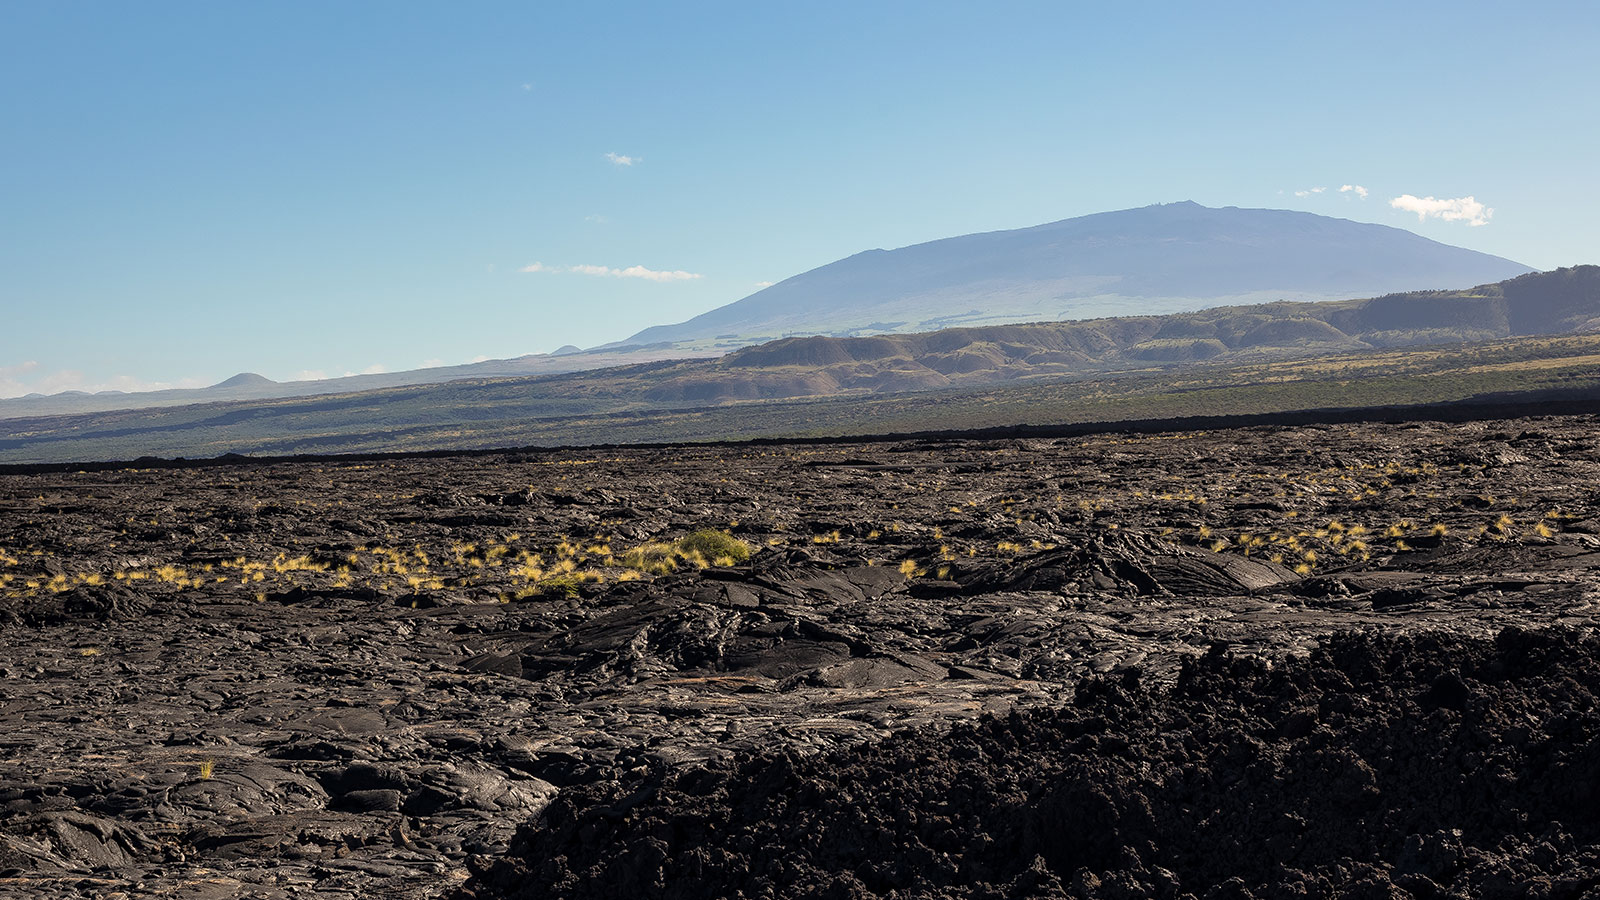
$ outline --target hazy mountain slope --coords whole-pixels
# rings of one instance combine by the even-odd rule
[[[1430,288],[1462,287],[1500,280],[1532,271],[1516,262],[1432,241],[1405,230],[1285,210],[1212,208],[1186,202],[1090,215],[1023,229],[960,236],[892,250],[872,250],[808,271],[683,323],[646,328],[622,344],[709,342],[735,346],[798,333],[912,332],[965,324],[1073,319],[1163,313],[1211,306],[1279,300],[1328,300]]]
[[[1600,360],[1600,266],[1580,266],[1457,291],[1414,292],[1365,300],[1220,308],[1176,315],[962,328],[923,334],[781,340],[713,359],[667,361],[537,378],[468,380],[312,398],[204,404],[174,408],[11,420],[0,434],[0,462],[236,452],[317,452],[734,438],[795,431],[803,414],[806,433],[869,433],[874,429],[989,427],[1019,422],[1084,421],[1098,416],[1199,414],[1202,405],[1186,406],[1182,398],[1202,384],[1228,414],[1267,407],[1282,409],[1440,401],[1487,391],[1563,389],[1594,383]],[[1158,406],[1100,408],[1128,391],[1163,398]],[[898,404],[923,410],[899,425],[873,416]],[[959,400],[975,391],[1033,391],[1025,403],[996,392],[985,402]],[[782,404],[741,404],[742,400],[777,400]]]
[[[471,379],[551,375],[672,359],[716,356],[721,352],[637,347],[612,351],[599,350],[575,352],[571,347],[548,354],[535,354],[509,359],[388,373],[356,375],[310,381],[276,382],[253,373],[242,373],[210,387],[132,393],[114,392],[93,393],[71,392],[42,396],[36,395],[0,400],[0,420],[24,417],[64,415],[180,406],[201,403],[320,396]]]
[[[1577,266],[1457,291],[1421,291],[1362,300],[1221,307],[1181,314],[948,329],[930,333],[843,338],[817,336],[785,339],[738,350],[721,358],[660,373],[640,387],[651,400],[711,402],[930,389],[1193,363],[1280,359],[1400,347],[1475,342],[1525,335],[1600,332],[1600,266]]]

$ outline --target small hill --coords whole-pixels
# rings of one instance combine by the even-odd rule
[[[1498,281],[1533,271],[1509,260],[1432,241],[1405,230],[1287,210],[1215,208],[1184,202],[1084,216],[1023,229],[959,236],[892,250],[870,250],[801,274],[682,323],[645,328],[622,345],[665,342],[731,348],[788,336],[921,332],[958,326],[1159,314],[1220,306],[1285,300],[1321,301],[1433,288],[1459,288]]]
[[[256,373],[245,372],[236,375],[216,384],[211,386],[214,389],[222,389],[256,387],[265,387],[277,384],[277,382]]]

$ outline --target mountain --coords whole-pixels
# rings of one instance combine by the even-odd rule
[[[729,349],[785,336],[920,332],[955,326],[1156,314],[1226,305],[1288,300],[1332,300],[1432,288],[1455,288],[1498,281],[1534,270],[1513,261],[1436,242],[1401,229],[1284,210],[1205,207],[1188,201],[1079,217],[1023,229],[964,235],[892,250],[869,250],[787,279],[740,300],[678,324],[647,328],[619,345],[668,343]]]
[[[553,352],[466,365],[281,383],[247,372],[206,388],[134,393],[67,393],[0,400],[0,420],[215,402],[317,396],[468,379],[550,375],[673,359],[714,357],[739,348],[796,335],[908,334],[965,326],[1154,315],[1238,304],[1342,299],[1430,288],[1449,288],[1494,282],[1533,270],[1509,260],[1435,242],[1403,230],[1284,210],[1211,208],[1185,202],[1080,217],[1024,229],[960,236],[890,251],[871,250],[801,274],[681,324],[649,327],[623,342],[582,350],[569,344]],[[909,388],[939,386],[939,377],[884,381]]]

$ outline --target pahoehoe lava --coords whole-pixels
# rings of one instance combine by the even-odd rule
[[[534,895],[815,896],[1579,896],[1594,891],[1595,623],[1600,613],[1600,444],[1593,415],[1465,422],[1362,423],[1022,438],[580,449],[70,471],[55,467],[0,473],[0,897],[517,897]],[[697,533],[747,544],[749,559],[683,555]]]

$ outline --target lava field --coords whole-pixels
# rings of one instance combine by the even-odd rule
[[[1600,890],[1595,621],[1600,612],[1600,441],[1592,415],[1476,422],[1278,427],[1041,439],[618,448],[70,472],[16,469],[0,474],[0,897],[914,897],[1585,896]]]

